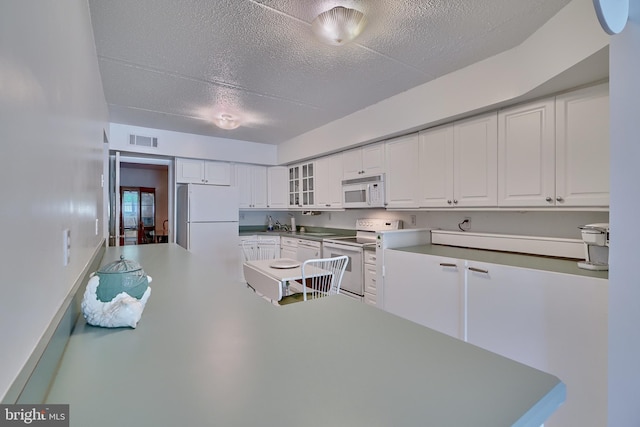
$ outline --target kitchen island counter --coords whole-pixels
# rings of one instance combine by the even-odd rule
[[[110,247],[103,258],[103,265],[123,256],[138,261],[153,279],[151,296],[137,329],[106,329],[89,326],[80,318],[72,335],[47,398],[47,403],[69,403],[71,427],[212,425],[221,426],[297,426],[320,425],[377,426],[539,426],[565,400],[565,385],[557,378],[405,320],[378,309],[338,296],[280,307],[272,305],[249,291],[243,282],[222,279],[208,265],[175,244]]]

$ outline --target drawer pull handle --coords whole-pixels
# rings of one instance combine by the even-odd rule
[[[453,263],[440,263],[439,265],[443,267],[450,267],[457,268],[457,264]]]
[[[484,269],[482,269],[474,267],[468,267],[469,270],[475,272],[481,273],[488,274],[488,270]]]

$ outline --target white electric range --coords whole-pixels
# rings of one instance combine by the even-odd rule
[[[349,261],[341,284],[340,293],[346,296],[362,301],[364,294],[364,249],[370,249],[375,250],[376,242],[376,233],[382,231],[397,230],[402,228],[402,220],[372,219],[358,219],[356,222],[356,237],[332,238],[323,239],[323,257],[331,257],[345,255],[349,257]]]

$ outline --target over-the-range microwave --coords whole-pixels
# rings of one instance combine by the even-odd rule
[[[344,208],[360,208],[385,207],[384,174],[379,175],[373,175],[365,177],[350,179],[342,181],[342,191],[343,195],[342,202]]]

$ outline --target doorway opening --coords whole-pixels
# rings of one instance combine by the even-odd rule
[[[126,162],[122,158],[120,162],[119,187],[116,194],[119,199],[119,212],[115,213],[119,220],[118,245],[131,245],[161,243],[169,243],[170,205],[169,165]]]

